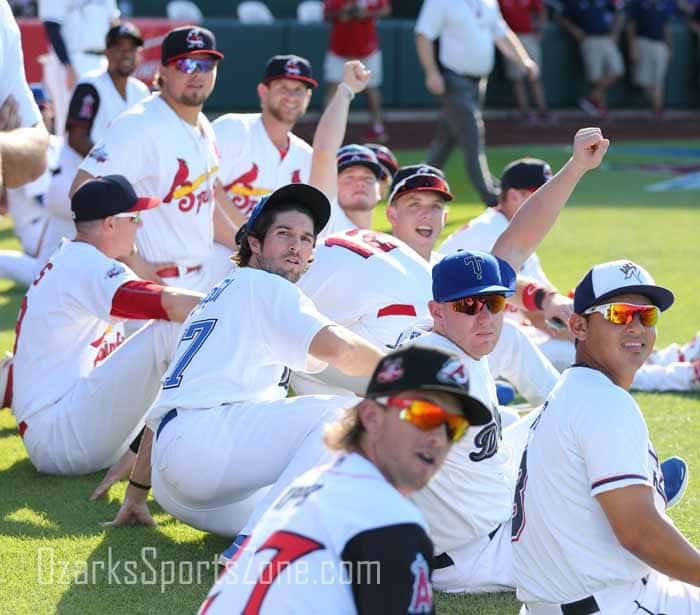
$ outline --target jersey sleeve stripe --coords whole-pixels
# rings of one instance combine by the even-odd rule
[[[629,480],[640,480],[648,483],[648,477],[643,475],[633,474],[623,474],[609,477],[596,481],[591,484],[591,490],[594,490],[604,485],[614,482]]]
[[[406,304],[392,304],[379,309],[376,316],[379,318],[387,316],[417,316],[416,308],[412,305]]]

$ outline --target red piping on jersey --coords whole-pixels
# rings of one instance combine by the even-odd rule
[[[409,304],[392,304],[379,309],[376,316],[379,318],[386,316],[417,316],[417,314],[414,306]]]
[[[13,364],[9,365],[6,386],[3,399],[3,407],[11,407],[12,403],[13,389]]]
[[[125,283],[119,287],[114,295],[110,314],[116,317],[132,319],[151,319],[170,320],[162,304],[163,286],[144,280],[133,280]]]

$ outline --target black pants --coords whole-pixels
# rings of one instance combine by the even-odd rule
[[[442,72],[445,83],[445,93],[442,98],[442,115],[429,149],[427,163],[442,168],[456,143],[462,149],[466,173],[486,205],[496,205],[498,198],[498,184],[491,175],[484,151],[484,125],[481,111],[488,78],[474,78],[462,76],[446,69]]]

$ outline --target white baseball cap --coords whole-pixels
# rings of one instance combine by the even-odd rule
[[[574,312],[581,315],[586,309],[604,300],[621,294],[632,293],[638,293],[645,296],[663,312],[674,303],[674,294],[666,288],[656,285],[654,280],[647,270],[631,261],[627,260],[617,260],[595,266],[586,274],[576,287],[574,294]]]

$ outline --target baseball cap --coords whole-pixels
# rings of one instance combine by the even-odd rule
[[[107,175],[88,180],[76,191],[71,200],[72,215],[75,222],[81,222],[102,219],[119,213],[140,211],[153,208],[161,204],[161,199],[154,197],[138,197],[129,181],[122,175]]]
[[[331,205],[325,194],[316,188],[307,184],[299,183],[293,183],[281,187],[261,199],[254,207],[246,223],[241,226],[235,237],[236,244],[240,244],[250,229],[254,229],[256,223],[263,211],[268,211],[280,206],[290,204],[299,204],[309,209],[312,213],[315,232],[317,234],[325,227],[330,217]]]
[[[367,167],[372,171],[377,179],[382,179],[383,170],[375,154],[372,150],[365,146],[357,144],[350,144],[342,147],[337,151],[336,160],[338,173],[351,166],[360,165]]]
[[[313,88],[317,87],[318,83],[313,77],[311,65],[308,59],[295,55],[275,55],[269,59],[266,65],[262,81],[262,83],[267,84],[274,80],[283,78],[301,81]]]
[[[143,46],[144,42],[141,32],[136,25],[130,22],[120,22],[109,29],[106,36],[106,42],[105,46],[108,48],[115,44],[120,40],[126,38],[130,39],[135,42],[138,46]]]
[[[441,172],[438,174],[432,172],[433,167],[426,165],[421,165],[417,167],[415,173],[407,172],[404,167],[397,172],[392,183],[391,191],[387,202],[391,203],[397,198],[409,193],[425,191],[434,192],[439,194],[443,197],[445,201],[451,201],[453,198],[449,185]]]
[[[161,47],[161,63],[164,65],[182,57],[194,55],[208,55],[221,60],[225,55],[216,49],[216,39],[213,33],[209,30],[200,26],[188,25],[171,30],[164,38]]]
[[[432,270],[432,282],[433,300],[442,303],[456,300],[464,297],[483,294],[496,293],[509,296],[515,293],[516,274],[512,267],[505,261],[489,253],[475,250],[461,251],[444,258],[435,265]]]
[[[665,287],[658,286],[648,271],[639,265],[629,260],[617,260],[595,266],[586,274],[575,288],[573,309],[575,313],[581,314],[588,308],[605,300],[621,294],[636,293],[644,295],[663,312],[673,304],[675,298],[673,293]]]
[[[373,143],[366,143],[364,146],[373,151],[384,172],[381,178],[382,180],[386,178],[393,178],[399,167],[398,161],[391,149],[384,145]]]
[[[447,353],[436,348],[413,346],[406,346],[384,356],[375,369],[367,388],[366,397],[371,398],[389,396],[408,391],[430,391],[451,394],[460,402],[462,413],[472,425],[483,425],[492,421],[492,414],[482,402],[470,395],[469,376],[468,369],[456,355]]]
[[[540,187],[552,177],[552,171],[550,165],[542,160],[534,158],[522,158],[509,163],[505,168],[500,179],[501,189],[502,193],[511,188],[524,190],[529,189],[535,190]]]

